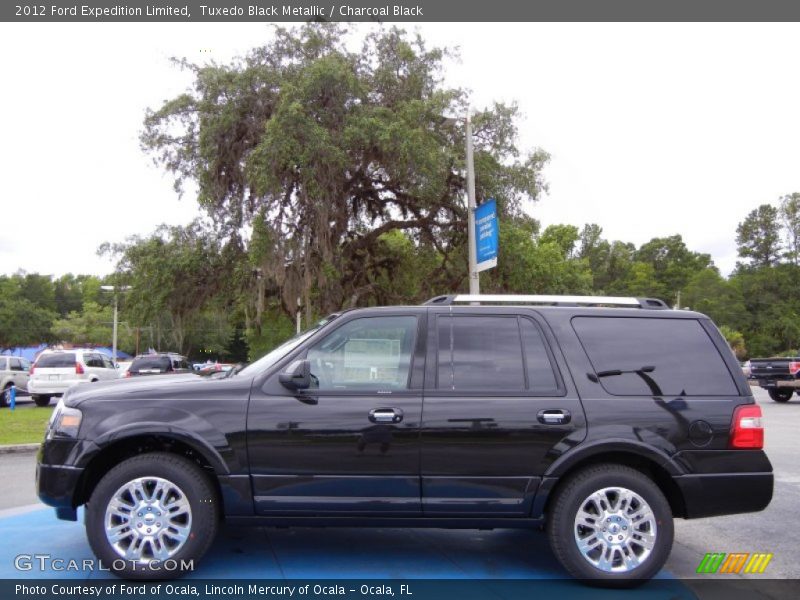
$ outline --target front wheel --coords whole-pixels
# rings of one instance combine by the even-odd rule
[[[793,394],[793,388],[778,388],[768,390],[768,394],[773,401],[782,403],[787,402],[790,400]]]
[[[87,535],[92,549],[103,565],[119,576],[131,579],[171,579],[192,571],[210,546],[216,534],[219,518],[218,502],[209,478],[197,464],[183,457],[166,453],[146,453],[126,460],[109,471],[98,484],[92,494],[85,514]]]
[[[0,408],[7,407],[10,403],[10,396],[12,384],[7,384],[0,394]]]
[[[674,533],[671,509],[662,492],[652,480],[637,470],[621,465],[603,464],[587,468],[572,476],[557,492],[550,505],[547,527],[548,535],[553,552],[566,570],[575,577],[592,584],[607,587],[631,587],[646,582],[664,566],[671,550]]]

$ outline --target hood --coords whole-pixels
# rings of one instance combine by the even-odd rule
[[[107,400],[116,398],[125,399],[140,397],[160,397],[167,398],[180,391],[181,395],[190,389],[201,388],[205,386],[223,383],[230,380],[215,380],[189,373],[187,374],[146,376],[88,383],[82,383],[75,385],[68,389],[63,398],[65,405],[73,407],[94,399],[100,399]]]

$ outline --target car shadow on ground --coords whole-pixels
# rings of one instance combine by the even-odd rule
[[[281,528],[223,526],[209,552],[188,579],[359,580],[450,580],[459,597],[522,597],[526,591],[525,581],[546,580],[547,594],[567,593],[570,598],[618,598],[619,591],[588,588],[569,578],[553,557],[544,534],[539,531],[512,529],[500,530],[462,530],[398,528]],[[84,560],[93,558],[82,524],[82,511],[78,523],[58,521],[51,510],[45,508],[0,518],[0,578],[39,579],[63,578],[93,580],[115,577],[110,572],[74,570],[64,567],[71,559],[81,566]],[[636,598],[695,598],[691,591],[663,571],[657,579],[638,589]],[[38,556],[48,556],[42,570]],[[18,556],[32,557],[20,562]],[[55,559],[63,560],[54,567]]]

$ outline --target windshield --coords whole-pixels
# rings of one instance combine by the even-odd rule
[[[274,349],[256,361],[245,367],[233,376],[253,376],[263,371],[273,365],[286,355],[319,330],[323,326],[335,318],[339,314],[333,314],[318,322],[311,328],[301,333],[296,335]]]

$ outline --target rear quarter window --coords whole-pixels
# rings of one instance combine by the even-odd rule
[[[610,394],[624,396],[724,396],[739,395],[738,389],[718,350],[698,320],[690,319],[603,317],[574,317],[572,324],[604,389]]]

